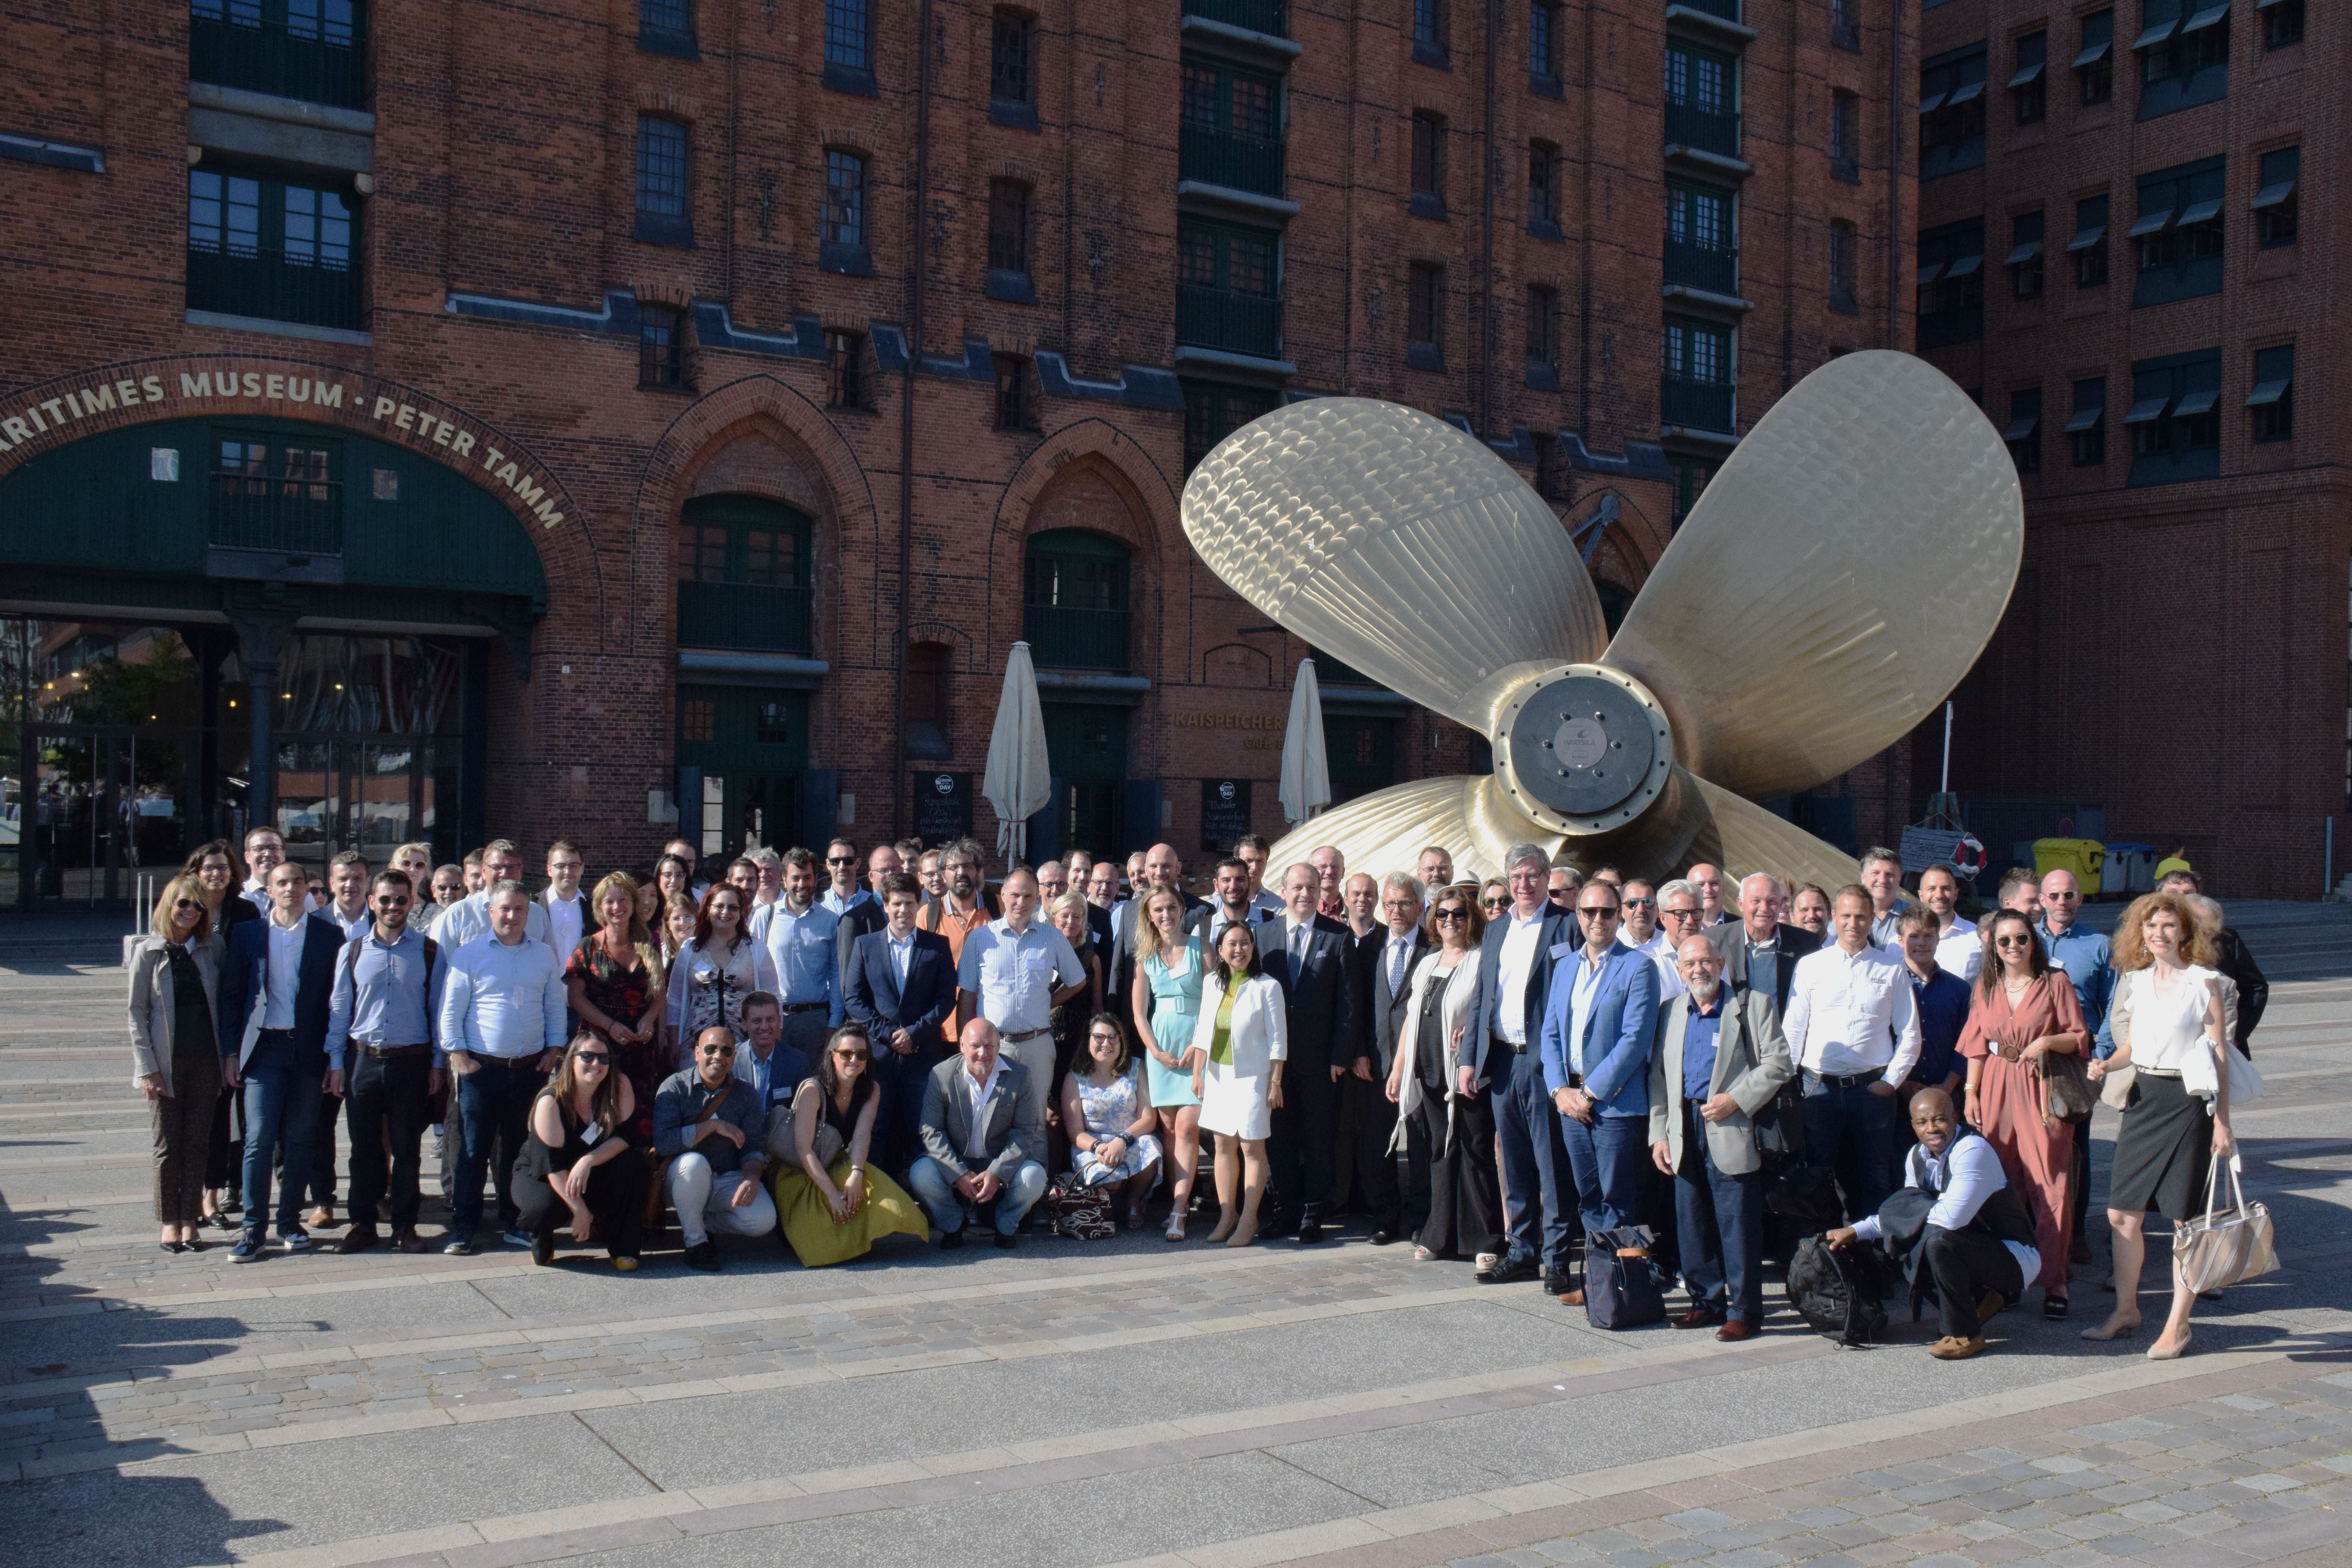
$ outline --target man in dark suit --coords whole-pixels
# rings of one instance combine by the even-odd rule
[[[858,899],[841,911],[835,935],[843,995],[846,994],[857,944],[865,936],[882,930],[887,922],[883,902],[885,882],[889,876],[903,874],[903,861],[893,845],[877,845],[867,856],[866,890],[869,896]],[[878,1040],[876,1044],[877,1056],[883,1046]]]
[[[1771,876],[1757,872],[1740,881],[1738,903],[1739,920],[1703,928],[1702,932],[1716,947],[1723,967],[1721,983],[1737,990],[1759,990],[1770,994],[1772,1020],[1777,1026],[1787,1004],[1798,960],[1821,947],[1822,937],[1783,921],[1786,907],[1781,885]]]
[[[1370,942],[1359,946],[1359,959],[1365,972],[1369,1040],[1374,1101],[1359,1128],[1358,1163],[1366,1173],[1366,1193],[1374,1211],[1373,1246],[1388,1246],[1405,1233],[1405,1215],[1415,1191],[1427,1188],[1429,1152],[1423,1140],[1409,1132],[1407,1154],[1408,1184],[1399,1187],[1391,1148],[1397,1107],[1385,1089],[1404,1022],[1412,973],[1431,945],[1422,928],[1423,889],[1416,879],[1397,871],[1385,878],[1380,887],[1381,928]]]
[[[1539,1047],[1555,947],[1580,942],[1573,916],[1549,902],[1549,858],[1533,844],[1521,844],[1507,851],[1505,874],[1511,903],[1487,923],[1483,936],[1475,1019],[1462,1047],[1457,1089],[1465,1096],[1492,1091],[1497,1145],[1502,1165],[1507,1251],[1475,1277],[1481,1283],[1505,1283],[1542,1277],[1546,1289],[1562,1297],[1577,1289],[1571,1265],[1572,1229],[1562,1194],[1568,1163],[1556,1110],[1545,1079]]]
[[[1195,910],[1206,908],[1206,901],[1183,891],[1181,886],[1182,864],[1180,853],[1170,844],[1153,845],[1144,858],[1144,882],[1136,888],[1131,898],[1113,911],[1114,937],[1109,963],[1104,977],[1106,1008],[1123,1020],[1129,1016],[1137,922],[1143,918],[1147,900],[1153,892],[1162,889],[1175,889],[1183,900],[1189,921]]]
[[[926,1086],[932,1068],[945,1058],[940,1026],[955,1005],[955,961],[946,937],[917,929],[915,922],[922,894],[919,879],[902,871],[886,876],[879,894],[887,925],[856,940],[844,993],[846,1013],[871,1031],[883,1100],[877,1119],[885,1133],[882,1166],[899,1173],[921,1152],[920,1120]]]
[[[1369,1071],[1368,1049],[1357,1016],[1349,952],[1351,938],[1347,926],[1317,913],[1321,884],[1315,867],[1302,861],[1286,869],[1282,888],[1286,912],[1259,925],[1256,934],[1263,970],[1284,990],[1286,1005],[1287,1064],[1283,1076],[1283,1102],[1274,1112],[1269,1153],[1274,1188],[1284,1199],[1284,1210],[1263,1234],[1284,1234],[1295,1212],[1297,1238],[1304,1245],[1321,1240],[1338,1121],[1337,1081],[1362,1060]]]
[[[224,1085],[242,1089],[245,1121],[243,1236],[231,1253],[233,1262],[252,1262],[263,1255],[269,1207],[271,1166],[282,1136],[284,1165],[277,1215],[278,1239],[289,1253],[306,1250],[311,1240],[300,1224],[300,1200],[310,1184],[322,1089],[330,1084],[326,1047],[337,961],[345,944],[341,929],[331,920],[307,913],[308,880],[304,868],[289,860],[273,868],[267,886],[271,906],[268,918],[242,923],[232,931],[218,992]]]

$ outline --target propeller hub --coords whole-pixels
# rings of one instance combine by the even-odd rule
[[[1615,669],[1593,664],[1568,664],[1545,672],[1521,687],[1501,711],[1494,738],[1497,773],[1517,805],[1540,825],[1560,834],[1589,835],[1619,827],[1640,815],[1664,790],[1673,764],[1672,731],[1664,709],[1640,682]]]

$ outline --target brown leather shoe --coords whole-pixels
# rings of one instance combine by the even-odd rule
[[[331,1206],[321,1205],[310,1210],[306,1218],[306,1226],[312,1229],[331,1228],[333,1222]]]
[[[400,1252],[409,1254],[422,1254],[433,1250],[431,1245],[419,1237],[412,1230],[394,1231],[392,1240],[393,1248]]]
[[[1585,1303],[1585,1291],[1581,1289],[1576,1289],[1559,1294],[1558,1299],[1561,1304],[1570,1307],[1582,1307]]]
[[[1738,1342],[1757,1337],[1760,1331],[1756,1325],[1738,1320],[1727,1320],[1717,1329],[1715,1337],[1717,1341],[1727,1342]]]
[[[1678,1330],[1692,1330],[1721,1325],[1727,1321],[1721,1312],[1701,1306],[1693,1308],[1682,1314],[1672,1316],[1669,1320],[1672,1326]]]
[[[347,1255],[365,1251],[377,1246],[381,1238],[373,1226],[357,1226],[351,1228],[343,1237],[334,1244],[333,1250],[339,1254]]]
[[[1983,1352],[1986,1347],[1985,1341],[1980,1337],[1961,1338],[1955,1336],[1945,1336],[1928,1347],[1928,1353],[1937,1359],[1952,1361],[1970,1358]]]

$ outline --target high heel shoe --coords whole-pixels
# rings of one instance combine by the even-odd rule
[[[2137,1333],[2142,1325],[2138,1321],[2111,1327],[2105,1323],[2083,1331],[2080,1337],[2084,1340],[2103,1342],[2131,1336]]]
[[[1252,1245],[1258,1232],[1257,1217],[1253,1215],[1239,1223],[1234,1231],[1223,1242],[1227,1247],[1242,1247]]]
[[[2168,1350],[2159,1345],[2151,1345],[2146,1353],[2148,1360],[2155,1361],[2168,1361],[2180,1359],[2189,1347],[2192,1338],[2192,1330],[2184,1325],[2178,1344]]]

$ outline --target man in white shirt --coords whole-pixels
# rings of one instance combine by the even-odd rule
[[[966,1021],[959,1037],[960,1058],[940,1062],[927,1081],[919,1130],[925,1152],[911,1163],[908,1185],[940,1234],[943,1250],[961,1247],[964,1228],[992,1208],[992,1233],[998,1247],[1013,1248],[1022,1219],[1046,1189],[1044,1123],[1032,1113],[1038,1097],[1029,1091],[1022,1066],[1003,1059],[996,1030],[983,1018]]]
[[[1670,932],[1663,928],[1666,895],[1646,879],[1635,879],[1624,883],[1621,900],[1622,924],[1616,939],[1620,944],[1648,956],[1659,977],[1661,1005],[1682,994],[1683,985],[1675,958],[1682,935],[1696,933],[1697,894],[1686,879],[1676,879],[1666,885],[1677,893],[1678,929]]]
[[[363,856],[354,849],[338,853],[328,865],[329,904],[321,912],[341,927],[347,941],[355,939],[374,921],[367,894],[372,869]]]
[[[1489,1092],[1502,1174],[1506,1252],[1474,1276],[1480,1283],[1507,1283],[1541,1277],[1548,1291],[1559,1296],[1574,1291],[1569,1193],[1572,1181],[1556,1109],[1543,1073],[1539,1036],[1554,966],[1550,952],[1580,940],[1575,917],[1552,906],[1548,898],[1549,859],[1536,845],[1521,844],[1507,850],[1504,870],[1510,902],[1483,931],[1476,1008],[1460,1050],[1456,1089],[1465,1098]]]
[[[519,1213],[510,1194],[511,1170],[525,1143],[529,1110],[566,1045],[566,993],[562,973],[546,941],[528,934],[528,915],[539,910],[519,881],[496,882],[486,893],[488,930],[451,952],[446,942],[440,943],[448,968],[441,999],[436,1058],[446,1058],[463,1125],[457,1184],[446,1253],[470,1256],[482,1216],[482,1184],[486,1172],[494,1180],[499,1220],[508,1244],[527,1248],[532,1238],[519,1227]]]
[[[482,890],[474,892],[436,918],[430,932],[441,949],[453,952],[488,931],[490,928],[488,903],[492,890],[503,884],[520,885],[524,864],[520,850],[511,840],[495,839],[481,850],[485,883]],[[526,895],[526,939],[545,945],[550,943],[547,910]]]
[[[594,928],[581,885],[585,861],[580,850],[569,841],[558,840],[549,847],[546,861],[548,886],[539,900],[546,914],[546,939],[561,967],[567,964],[586,933]]]
[[[1977,924],[1957,914],[1959,888],[1956,874],[1948,868],[1938,864],[1921,872],[1917,901],[1937,918],[1937,967],[1972,983],[1981,963],[1981,946]]]
[[[1054,1079],[1055,1044],[1050,1032],[1050,1010],[1081,994],[1087,973],[1069,942],[1057,928],[1034,919],[1038,904],[1037,884],[1031,871],[1016,868],[1000,885],[1003,916],[973,932],[964,942],[958,962],[958,1013],[962,1019],[983,1018],[996,1028],[1003,1053],[1027,1070],[1024,1091],[1033,1101],[1023,1118],[1046,1127]]]
[[[1688,882],[1697,893],[1700,905],[1699,924],[1702,930],[1728,922],[1732,918],[1726,906],[1726,876],[1719,867],[1703,862],[1692,865],[1683,879]]]
[[[1849,1217],[1874,1214],[1895,1184],[1897,1091],[1919,1058],[1922,1038],[1910,978],[1900,954],[1873,945],[1869,938],[1875,910],[1869,890],[1856,884],[1840,890],[1832,903],[1834,942],[1798,961],[1784,1018],[1784,1032],[1801,1071],[1808,1157],[1814,1166],[1834,1166]]]

